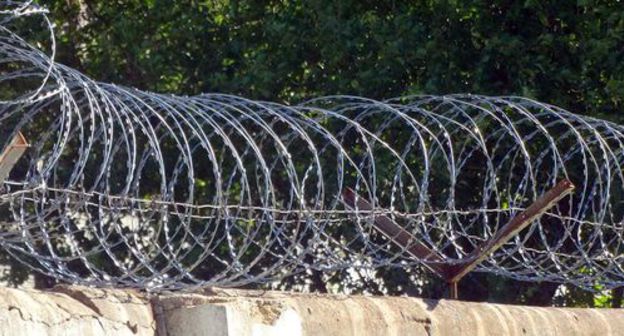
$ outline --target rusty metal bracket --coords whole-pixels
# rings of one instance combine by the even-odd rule
[[[446,273],[446,260],[436,252],[432,250],[420,242],[410,233],[401,226],[385,215],[382,214],[374,217],[374,225],[381,233],[400,247],[405,248],[408,253],[420,260],[425,260],[424,265],[443,278]],[[351,207],[366,211],[371,211],[374,209],[371,203],[359,196],[351,189],[347,189],[343,194],[344,201]]]
[[[28,142],[21,132],[18,133],[12,140],[6,148],[0,155],[0,185],[5,182],[14,166],[22,156],[26,150],[29,146]]]
[[[394,243],[421,261],[427,267],[449,284],[449,296],[453,299],[458,299],[458,282],[467,274],[475,268],[490,255],[556,204],[560,200],[574,190],[574,185],[568,180],[562,180],[554,187],[541,196],[523,211],[515,216],[506,224],[497,231],[495,235],[471,252],[462,263],[451,263],[442,256],[417,240],[414,236],[387,216],[382,214],[374,217],[373,221],[374,227]],[[343,200],[349,207],[369,211],[374,209],[371,203],[360,197],[351,189],[347,189],[343,195]]]
[[[557,202],[574,190],[574,185],[568,180],[562,180],[554,187],[541,196],[523,211],[515,216],[506,224],[498,230],[494,236],[471,252],[466,258],[465,263],[451,265],[448,269],[446,277],[450,284],[456,283],[490,255],[534,221],[537,218],[554,206]]]

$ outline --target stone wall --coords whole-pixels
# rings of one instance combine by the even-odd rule
[[[48,292],[0,288],[0,335],[247,335],[491,335],[619,335],[624,329],[624,309],[578,309],[546,308],[410,298],[318,295],[272,292],[212,289],[201,293],[168,293],[150,296],[134,290],[109,290],[78,287],[58,287]]]
[[[151,335],[155,335],[156,328],[151,306],[144,296],[136,292],[131,291],[90,289],[77,287],[58,287],[54,291],[46,292],[31,290],[21,290],[9,288],[0,288],[0,335]]]

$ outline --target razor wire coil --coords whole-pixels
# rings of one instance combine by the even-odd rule
[[[418,259],[377,232],[372,222],[380,215],[386,215],[451,264],[458,263],[520,211],[564,177],[578,186],[573,196],[564,199],[483,262],[476,270],[523,280],[560,282],[592,289],[597,283],[608,289],[624,284],[623,253],[624,127],[604,120],[576,115],[554,106],[519,97],[490,97],[474,95],[410,96],[381,101],[349,96],[322,97],[292,106],[215,93],[184,97],[153,93],[94,81],[79,72],[54,61],[54,33],[46,12],[32,3],[2,2],[0,17],[0,146],[21,132],[32,144],[0,191],[0,246],[31,267],[65,281],[90,285],[118,285],[156,290],[211,286],[238,286],[271,281],[310,269],[329,273],[352,268],[413,267],[432,260]],[[49,26],[52,51],[47,53],[29,43],[10,29],[13,21],[36,15]],[[348,207],[343,196],[348,189],[374,206],[371,210]]]

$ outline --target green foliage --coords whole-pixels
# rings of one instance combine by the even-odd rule
[[[57,20],[62,48],[60,59],[100,80],[127,84],[149,90],[187,94],[206,92],[227,92],[254,98],[295,102],[308,97],[330,94],[353,94],[376,98],[385,98],[411,93],[439,94],[465,92],[498,95],[524,95],[565,107],[575,112],[619,119],[618,112],[624,98],[624,51],[621,47],[621,37],[624,32],[624,12],[620,3],[608,1],[499,1],[494,3],[479,1],[396,1],[386,2],[349,0],[336,2],[315,0],[307,1],[135,1],[87,2],[48,1]]]
[[[96,79],[153,91],[186,94],[221,92],[242,95],[250,98],[294,102],[321,95],[350,94],[379,98],[418,93],[440,94],[466,92],[494,95],[523,95],[564,107],[572,111],[623,122],[624,118],[619,112],[624,98],[624,50],[621,39],[624,34],[624,12],[620,3],[609,1],[432,1],[283,1],[227,0],[204,1],[122,0],[112,1],[50,0],[41,2],[50,7],[57,25],[59,44],[59,61],[82,71]],[[531,296],[550,303],[557,287],[550,284],[524,284],[491,276],[474,275],[466,285],[477,289],[471,298],[502,302],[531,302]],[[391,293],[399,293],[398,288],[412,288],[408,274],[394,271],[379,271],[393,287]],[[604,305],[605,298],[569,291],[567,305]],[[436,291],[442,286],[426,279]]]

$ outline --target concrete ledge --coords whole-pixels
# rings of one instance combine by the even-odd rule
[[[0,288],[0,335],[151,335],[155,335],[156,330],[151,307],[143,297],[132,292],[112,290],[101,290],[77,287],[73,288],[58,287],[56,292],[44,292],[32,290],[22,290],[7,288]]]
[[[533,307],[464,302],[445,300],[436,301],[413,298],[312,295],[251,291],[220,290],[209,295],[187,294],[160,297],[169,335],[390,335],[620,335],[624,329],[624,310],[614,309],[577,309]]]
[[[93,289],[81,287],[58,287],[49,292],[0,288],[0,335],[158,335],[162,336],[195,335],[386,335],[619,335],[624,329],[624,309],[573,309],[532,307],[410,298],[319,295],[271,292],[212,289],[203,293],[169,293],[153,296],[130,290]]]

